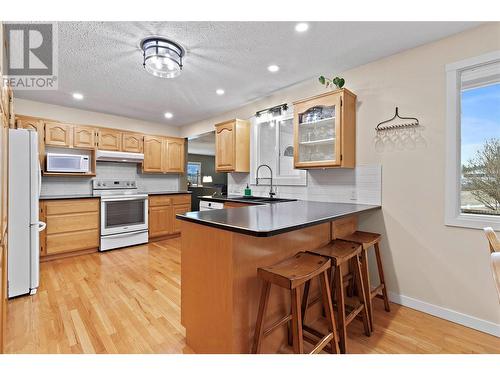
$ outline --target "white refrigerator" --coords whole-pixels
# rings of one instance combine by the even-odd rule
[[[39,222],[39,198],[41,186],[41,174],[38,156],[38,136],[35,131],[20,129],[9,129],[9,179],[8,188],[9,192],[8,211],[8,294],[9,298],[25,294],[35,294],[39,284],[39,232],[45,228],[45,223]]]

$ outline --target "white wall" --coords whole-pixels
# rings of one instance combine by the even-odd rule
[[[420,309],[493,333],[500,335],[500,307],[491,275],[488,246],[482,231],[444,226],[445,112],[445,64],[500,49],[500,23],[489,23],[463,33],[392,56],[342,73],[347,87],[357,94],[357,164],[382,164],[382,211],[365,215],[360,222],[361,229],[383,233],[382,253],[388,286],[394,299]],[[397,105],[403,115],[418,117],[424,129],[425,146],[414,150],[376,152],[374,147],[375,129],[377,123],[392,116]],[[213,130],[213,124],[236,117],[249,118],[259,109],[325,92],[315,78],[283,90],[239,109],[181,128],[181,136],[189,136]]]
[[[162,135],[179,136],[179,128],[159,123],[145,121],[97,112],[82,110],[74,108],[15,98],[14,103],[14,112],[19,115],[25,115],[45,118],[59,121],[72,123],[107,127],[120,129],[141,132],[153,135]]]

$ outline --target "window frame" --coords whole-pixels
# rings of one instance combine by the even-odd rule
[[[186,171],[186,178],[189,182],[189,175],[188,171],[189,167],[189,164],[195,164],[199,166],[199,173],[197,177],[197,181],[198,180],[196,185],[192,184],[191,186],[195,187],[199,187],[202,186],[202,167],[201,162],[198,162],[188,161],[188,165]]]
[[[479,229],[489,226],[496,230],[500,230],[500,216],[462,213],[460,208],[461,196],[460,198],[461,188],[461,73],[466,70],[488,64],[500,62],[500,49],[489,53],[452,63],[446,65],[446,98],[447,102],[446,113],[446,163],[445,176],[446,180],[445,193],[445,225],[452,226]]]

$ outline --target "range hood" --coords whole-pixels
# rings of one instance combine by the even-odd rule
[[[122,152],[112,151],[108,151],[96,150],[96,161],[107,161],[118,162],[137,163],[141,163],[144,159],[144,154],[140,153]]]

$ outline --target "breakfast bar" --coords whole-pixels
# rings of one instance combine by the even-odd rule
[[[271,265],[299,252],[316,249],[329,243],[332,239],[356,228],[358,214],[379,209],[380,206],[356,204],[301,201],[289,202],[198,212],[191,212],[176,216],[182,224],[181,253],[181,322],[186,330],[186,342],[196,353],[250,353],[258,310],[261,284],[257,276],[257,268]],[[287,314],[290,304],[288,295],[276,287],[270,291],[272,296],[267,311],[269,321],[274,321]],[[276,353],[286,346],[287,334],[285,327],[272,332],[266,339],[261,350],[265,353]],[[313,310],[308,318],[320,315],[320,310]],[[318,285],[311,285],[312,294],[317,293]]]

